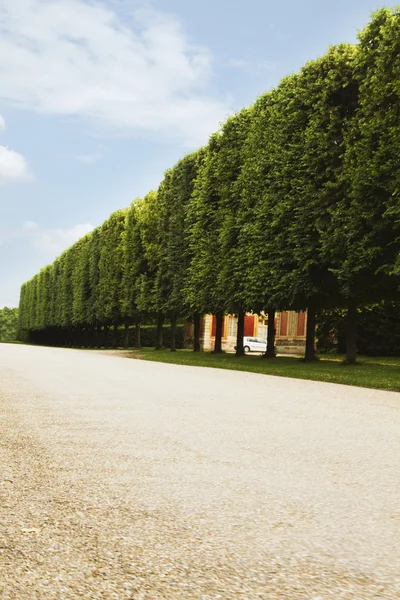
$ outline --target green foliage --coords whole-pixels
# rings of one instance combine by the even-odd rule
[[[97,325],[101,322],[99,318],[97,299],[100,275],[99,266],[101,247],[101,230],[98,226],[90,235],[89,240],[89,263],[88,267],[89,271],[88,275],[89,281],[88,299],[87,302],[88,303],[86,311],[87,317],[87,322],[92,325]]]
[[[125,220],[125,226],[122,236],[123,267],[122,272],[121,311],[123,319],[127,322],[132,322],[136,320],[141,320],[142,314],[139,309],[139,297],[141,293],[141,286],[147,272],[147,264],[144,254],[144,247],[141,233],[139,213],[143,202],[138,198],[131,205],[126,213]]]
[[[270,305],[285,308],[306,308],[311,297],[319,296],[319,304],[325,295],[331,302],[335,287],[330,267],[329,257],[323,247],[323,233],[330,228],[329,212],[341,197],[340,182],[343,166],[344,132],[357,100],[357,89],[353,77],[354,47],[343,45],[330,49],[325,56],[306,65],[299,74],[285,78],[276,89],[259,99],[255,106],[251,128],[244,150],[244,165],[239,185],[244,205],[249,208],[241,230],[240,243],[248,247],[249,267],[246,271],[247,287],[255,293],[248,301],[255,304],[264,298],[264,307]]]
[[[198,174],[194,184],[194,189],[188,206],[187,215],[188,247],[190,258],[185,286],[185,293],[187,301],[193,312],[224,312],[227,302],[225,291],[221,286],[221,281],[219,276],[223,260],[222,251],[218,241],[221,224],[221,215],[218,209],[219,203],[218,189],[215,173],[216,156],[219,149],[219,134],[214,134],[210,139],[208,147],[201,152],[198,158]]]
[[[359,88],[359,103],[345,137],[345,169],[344,192],[333,216],[329,238],[334,271],[337,277],[344,295],[354,297],[364,304],[396,293],[400,280],[392,276],[399,273],[400,233],[400,166],[398,155],[400,132],[400,14],[398,9],[382,9],[374,14],[371,22],[359,36],[360,41],[355,58],[354,76]]]
[[[140,243],[138,250],[140,253],[138,257],[141,264],[141,268],[138,274],[136,307],[140,313],[152,315],[159,312],[159,296],[156,284],[157,271],[160,259],[160,245],[158,240],[157,203],[157,192],[151,191],[140,201],[136,202],[137,211],[136,212],[137,226],[140,238]]]
[[[221,255],[221,263],[218,275],[218,285],[224,292],[226,298],[225,311],[235,313],[244,309],[252,310],[254,306],[247,304],[246,289],[243,285],[243,279],[242,274],[245,268],[255,268],[255,265],[250,265],[248,261],[248,249],[247,244],[239,245],[239,238],[242,226],[249,218],[246,208],[241,202],[237,187],[237,183],[241,173],[243,162],[243,148],[247,138],[251,124],[252,108],[243,110],[227,120],[222,128],[214,163],[216,191],[219,200],[218,205],[219,219],[218,244]]]
[[[158,311],[166,315],[190,313],[190,308],[182,291],[185,285],[190,257],[189,241],[187,229],[188,225],[187,217],[188,211],[188,205],[192,195],[198,170],[199,159],[198,152],[188,155],[167,172],[158,190],[157,199],[157,240],[159,248],[159,254],[155,282]]]
[[[340,308],[324,309],[318,314],[317,321],[317,347],[319,352],[324,353],[345,353],[345,321],[346,313],[344,309]]]
[[[15,341],[17,338],[18,322],[19,324],[18,313],[18,308],[11,308],[5,307],[2,309],[0,309],[0,342],[4,342]]]
[[[185,289],[188,302],[194,312],[235,312],[244,306],[242,282],[243,262],[237,243],[240,228],[241,204],[236,192],[236,183],[241,171],[242,161],[242,148],[247,136],[251,120],[251,108],[240,112],[227,120],[220,131],[211,137],[208,147],[198,155],[197,175],[187,211],[188,251],[190,258]]]
[[[157,327],[153,325],[146,325],[141,327],[141,345],[144,347],[156,347],[157,341]],[[184,325],[178,325],[176,332],[176,346],[178,349],[182,349],[184,345]],[[163,338],[165,346],[169,346],[171,341],[171,332],[169,327],[165,326],[163,328]]]
[[[125,227],[127,210],[119,210],[112,214],[108,220],[104,223],[100,229],[100,235],[101,241],[99,263],[98,261],[99,277],[96,290],[96,304],[97,308],[96,312],[98,320],[103,323],[119,323],[121,320],[121,304],[123,296],[122,287],[124,250],[123,249],[123,238]]]
[[[87,324],[91,322],[89,304],[91,295],[90,284],[90,260],[91,236],[87,235],[75,244],[76,263],[72,275],[72,323],[74,326]]]
[[[358,322],[357,347],[360,354],[367,356],[400,356],[400,306],[398,302],[388,300],[376,304],[363,307],[358,310]],[[318,347],[321,352],[336,352],[343,353],[345,349],[345,336],[346,324],[344,311],[340,309],[330,309],[322,312],[319,318],[317,334],[318,340]]]

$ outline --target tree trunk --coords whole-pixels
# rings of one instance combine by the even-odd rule
[[[140,348],[141,346],[141,327],[140,322],[137,322],[135,325],[135,348]]]
[[[267,342],[267,346],[266,351],[263,355],[263,358],[270,359],[275,358],[275,337],[276,333],[275,328],[275,309],[268,309],[268,319]]]
[[[95,328],[95,345],[97,348],[101,348],[102,344],[102,331],[101,326],[97,325]]]
[[[176,339],[177,319],[177,314],[176,316],[175,312],[171,318],[171,336],[170,351],[175,353],[176,349]]]
[[[316,314],[317,307],[314,299],[310,299],[308,304],[307,311],[306,341],[306,344],[304,360],[309,362],[310,361],[316,361],[315,342]]]
[[[101,331],[100,329],[96,324],[93,328],[93,347],[98,348],[100,347],[101,343]]]
[[[193,318],[194,322],[194,330],[193,351],[198,353],[201,349],[200,344],[200,331],[201,317],[200,313],[195,313]]]
[[[125,323],[124,328],[124,340],[123,344],[125,349],[128,349],[129,347],[129,324],[127,323]]]
[[[222,353],[222,340],[223,318],[223,313],[217,313],[216,316],[216,325],[215,340],[214,353]]]
[[[104,348],[108,348],[109,346],[108,337],[108,333],[109,329],[108,325],[105,325],[103,329],[103,346]]]
[[[157,327],[157,335],[156,346],[156,350],[159,350],[163,348],[163,332],[164,316],[165,315],[159,314],[158,318]]]
[[[112,346],[113,348],[117,348],[118,346],[118,325],[116,324],[115,323],[113,327],[112,342]]]
[[[244,330],[244,323],[245,315],[244,311],[239,311],[238,315],[237,330],[236,352],[236,356],[239,357],[244,356],[244,348],[243,344]]]
[[[356,364],[356,355],[357,351],[356,340],[357,310],[357,305],[355,299],[349,299],[347,308],[346,331],[346,362],[350,364]]]

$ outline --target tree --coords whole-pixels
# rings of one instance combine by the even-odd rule
[[[282,298],[279,294],[279,284],[278,263],[280,256],[276,249],[276,237],[280,234],[279,221],[281,226],[287,226],[280,217],[279,191],[276,186],[279,181],[279,167],[280,155],[285,139],[281,129],[286,124],[280,119],[281,99],[286,97],[282,90],[274,90],[258,99],[253,108],[250,128],[242,149],[242,166],[236,186],[236,191],[241,200],[238,218],[239,222],[237,246],[241,259],[241,294],[246,305],[256,312],[266,312],[269,316],[269,341],[267,351],[267,356],[274,357],[273,339],[273,317],[271,322],[271,317],[279,305],[286,305],[287,297]],[[290,80],[280,85],[290,86]]]
[[[80,345],[90,345],[91,340],[89,335],[90,321],[90,311],[89,307],[90,297],[90,262],[91,234],[87,234],[74,245],[75,251],[75,262],[72,277],[72,323],[80,332]]]
[[[331,49],[319,60],[308,63],[299,74],[284,79],[276,89],[259,100],[255,107],[253,123],[244,152],[245,160],[241,185],[243,201],[253,212],[253,218],[243,226],[242,246],[249,239],[250,265],[247,270],[248,286],[255,291],[254,303],[264,302],[264,308],[272,314],[274,308],[303,310],[308,307],[306,359],[315,359],[314,344],[316,310],[334,298],[338,301],[338,287],[330,269],[329,257],[322,251],[321,230],[326,229],[330,208],[336,205],[341,192],[339,182],[343,168],[344,130],[357,102],[357,92],[353,71],[354,47],[343,45]]]
[[[323,307],[340,303],[341,301],[338,283],[332,272],[331,254],[324,251],[323,242],[327,232],[331,230],[331,216],[346,192],[343,173],[347,131],[351,124],[358,102],[358,85],[355,78],[354,65],[356,50],[354,46],[343,44],[332,48],[321,58],[308,64],[302,69],[300,79],[302,100],[307,108],[307,121],[305,125],[303,151],[295,184],[296,204],[293,208],[295,212],[290,234],[291,243],[288,247],[293,254],[295,262],[295,270],[293,296],[295,306],[308,309],[307,325],[306,360],[313,360],[315,356],[315,334],[316,312]]]
[[[102,226],[100,230],[100,254],[98,266],[99,268],[99,279],[97,285],[97,312],[99,320],[107,326],[114,325],[113,338],[113,345],[115,348],[118,344],[118,325],[122,323],[121,300],[123,296],[122,286],[123,270],[123,235],[125,228],[126,210],[118,210],[112,214],[109,218]]]
[[[13,341],[17,339],[18,320],[18,308],[13,308],[5,307],[2,309],[0,309],[0,342],[6,342]]]
[[[182,316],[188,317],[191,311],[183,290],[185,285],[190,258],[187,228],[187,218],[188,206],[193,190],[198,168],[198,158],[197,153],[191,153],[181,160],[171,169],[166,172],[157,194],[157,226],[158,232],[157,239],[159,247],[159,258],[156,275],[155,286],[157,297],[157,304],[160,311],[171,318],[171,352],[176,350],[176,333],[177,317]]]
[[[223,318],[228,301],[226,292],[221,285],[220,273],[223,266],[223,256],[219,238],[219,234],[222,222],[219,206],[218,181],[216,170],[217,155],[220,147],[220,133],[211,136],[208,146],[203,150],[199,158],[198,173],[188,207],[187,217],[188,247],[190,257],[185,288],[185,294],[188,304],[194,313],[203,314],[210,312],[216,316],[216,327],[214,352],[221,353],[222,328]]]
[[[400,221],[399,195],[400,183],[400,162],[398,156],[400,133],[400,91],[398,85],[400,74],[400,17],[399,10],[382,9],[374,14],[371,22],[359,36],[360,42],[356,56],[355,75],[360,92],[358,105],[345,139],[345,170],[343,180],[344,195],[332,215],[332,224],[326,235],[326,245],[330,250],[333,269],[348,307],[347,346],[347,361],[353,363],[356,359],[356,326],[357,306],[395,297],[399,287]]]
[[[157,319],[157,340],[156,349],[161,349],[163,346],[163,327],[165,316],[162,310],[164,308],[160,302],[160,283],[157,279],[157,274],[161,250],[158,235],[158,226],[157,213],[158,209],[157,196],[157,192],[151,191],[141,201],[137,203],[137,217],[141,243],[143,250],[143,255],[142,272],[139,274],[137,302],[138,309],[142,314],[146,314]]]
[[[126,218],[125,229],[122,235],[123,251],[123,274],[122,281],[121,312],[126,324],[134,322],[136,326],[135,347],[140,347],[140,324],[146,313],[140,303],[139,297],[142,283],[147,274],[147,263],[145,258],[143,242],[140,227],[140,218],[139,214],[143,203],[140,199],[136,199],[129,208],[126,214]],[[126,336],[125,338],[125,346],[127,345]]]
[[[246,311],[252,310],[252,306],[247,303],[247,295],[243,285],[243,267],[246,261],[247,248],[239,243],[239,234],[244,221],[243,214],[243,208],[237,188],[237,183],[241,172],[243,161],[243,148],[248,135],[251,123],[252,109],[244,109],[227,120],[222,127],[219,139],[218,151],[215,155],[214,165],[215,171],[215,183],[218,199],[218,208],[220,225],[218,242],[221,256],[221,267],[218,274],[219,279],[218,288],[224,290],[226,298],[226,310],[238,316],[236,355],[240,356],[244,355],[243,341],[244,329],[244,320]]]

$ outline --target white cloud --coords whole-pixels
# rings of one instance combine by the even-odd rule
[[[55,258],[79,239],[94,229],[94,227],[90,224],[78,224],[70,228],[60,228],[48,229],[36,228],[33,233],[32,238],[32,243],[33,247],[46,257],[49,262]]]
[[[0,145],[0,186],[13,182],[31,179],[32,174],[24,157],[20,154],[3,145]],[[5,129],[5,120],[0,113],[0,135]],[[0,1],[0,9],[1,7],[1,0]]]
[[[25,181],[30,179],[32,175],[25,159],[22,155],[6,147],[0,145],[0,186],[10,183],[20,181]]]
[[[137,8],[122,16],[101,2],[88,2],[84,0],[0,0],[0,69],[2,82],[0,96],[10,104],[54,115],[66,115],[87,119],[112,131],[128,133],[153,132],[177,136],[194,144],[202,143],[229,111],[226,104],[207,95],[207,87],[212,76],[211,57],[207,51],[189,43],[176,17],[154,10]]]
[[[41,227],[38,223],[29,220],[24,222],[21,226],[14,228],[0,228],[0,246],[18,240],[29,240],[34,249],[42,260],[43,264],[47,264],[82,237],[93,230],[94,226],[88,223],[84,224],[77,224],[68,228],[47,228]]]

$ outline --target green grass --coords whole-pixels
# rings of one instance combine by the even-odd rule
[[[209,352],[194,353],[188,350],[179,350],[173,353],[168,350],[156,350],[148,348],[129,351],[129,355],[135,358],[144,360],[184,365],[219,368],[295,378],[320,381],[394,391],[400,391],[400,357],[359,357],[356,365],[343,364],[343,356],[324,355],[320,357],[318,361],[311,363],[305,363],[301,358],[287,357],[278,357],[272,360],[267,360],[258,355],[249,355],[239,358],[232,354],[215,355]]]

